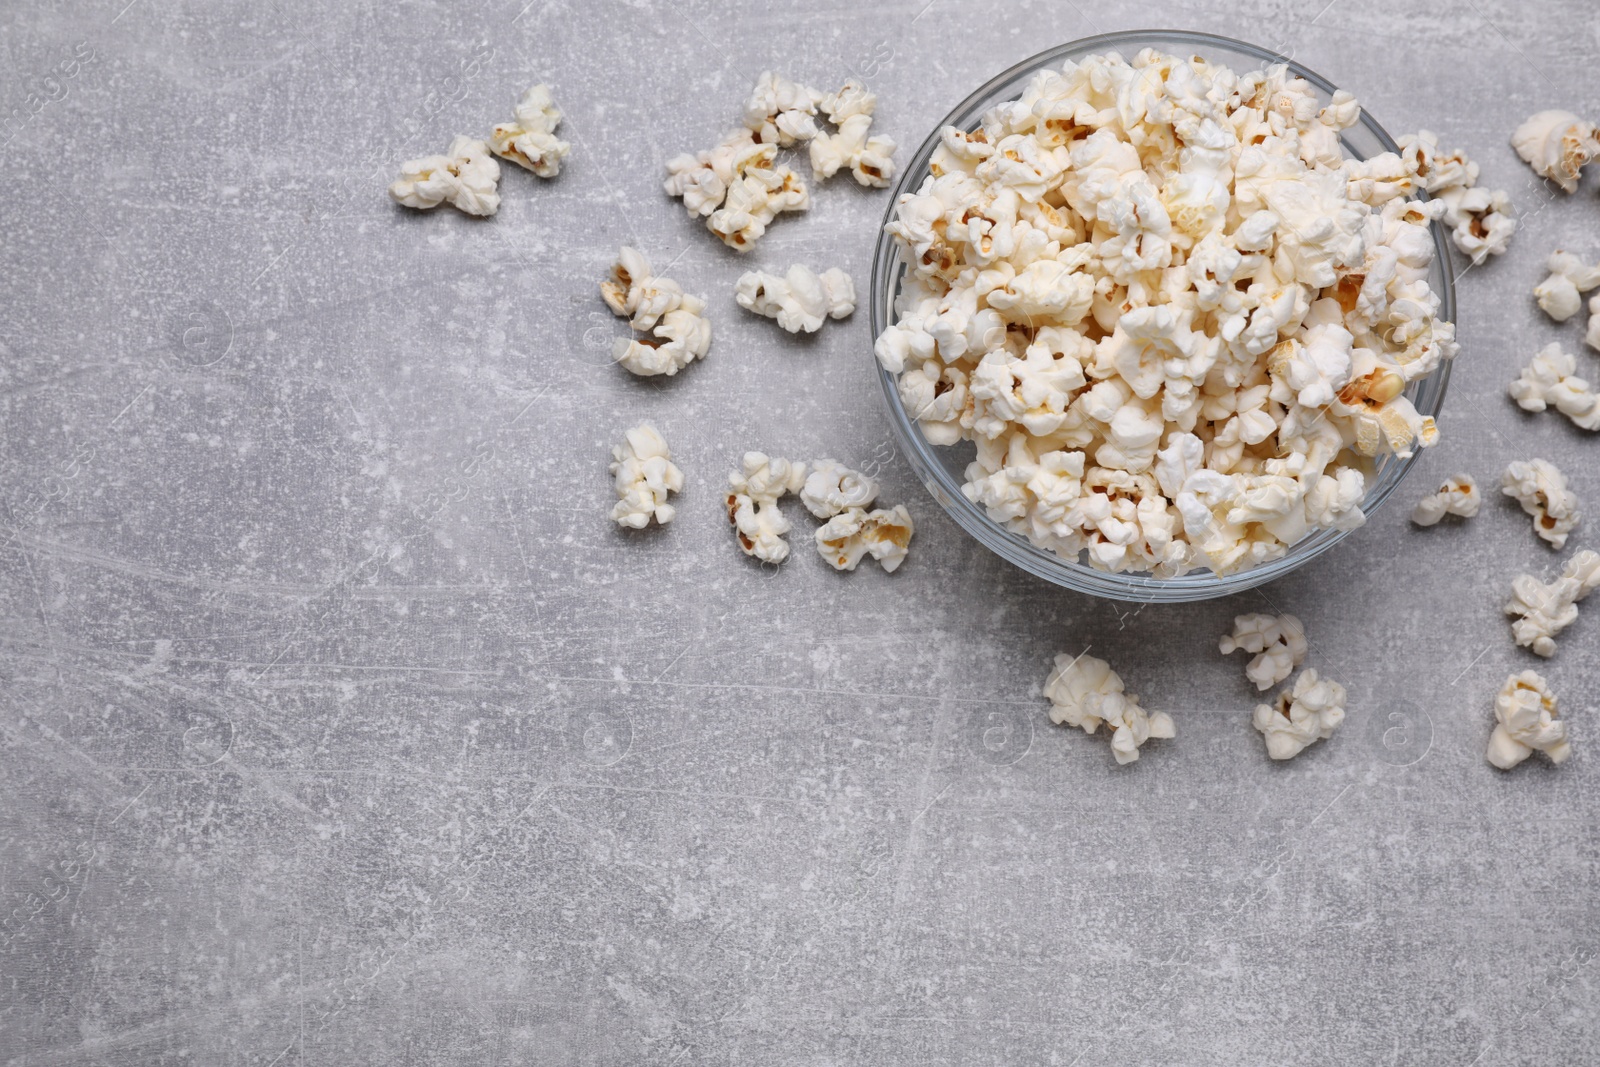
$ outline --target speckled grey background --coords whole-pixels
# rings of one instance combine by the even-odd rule
[[[1547,665],[1513,647],[1499,604],[1514,573],[1557,566],[1513,504],[1494,496],[1473,523],[1412,530],[1405,512],[1430,481],[1461,469],[1492,483],[1509,458],[1550,457],[1600,514],[1600,443],[1553,415],[1523,416],[1502,392],[1519,363],[1552,338],[1579,350],[1583,323],[1550,324],[1529,297],[1553,246],[1600,255],[1598,186],[1553,196],[1511,153],[1510,129],[1540,107],[1596,111],[1600,15],[1587,0],[1263,0],[1144,4],[816,3],[737,9],[701,3],[286,3],[75,0],[0,11],[0,248],[0,1064],[397,1065],[1579,1063],[1600,1061],[1598,620],[1582,618]],[[1224,602],[1140,609],[1071,595],[1007,568],[946,521],[892,449],[870,366],[866,314],[796,341],[734,306],[731,282],[748,265],[842,265],[863,281],[886,194],[835,181],[738,260],[659,191],[661,160],[714,142],[764,67],[824,85],[857,71],[881,94],[880,127],[911,147],[980,80],[1053,43],[1138,24],[1210,29],[1277,46],[1359,95],[1393,132],[1429,126],[1468,150],[1525,215],[1511,253],[1460,280],[1462,350],[1436,447],[1397,501],[1339,548],[1290,578]],[[836,575],[806,546],[777,573],[737,554],[717,499],[728,469],[747,447],[871,466],[919,525],[902,572]],[[522,88],[553,82],[574,152],[556,182],[507,167],[497,219],[399,210],[382,193],[398,162],[504,119]],[[1271,765],[1247,719],[1256,694],[1214,644],[1235,612],[1288,609],[1307,621],[1314,665],[1350,689],[1342,732],[1288,765]],[[595,290],[620,242],[633,242],[709,301],[717,336],[709,358],[672,381],[637,381],[606,362],[613,321]],[[1177,721],[1178,737],[1118,769],[1102,741],[1049,725],[1038,690],[1054,653],[1089,646]],[[1498,681],[1526,665],[1544,668],[1570,713],[1574,758],[1499,774],[1482,759]],[[663,428],[689,478],[677,523],[637,535],[608,523],[607,448],[642,418]],[[1572,546],[1600,547],[1591,519]]]

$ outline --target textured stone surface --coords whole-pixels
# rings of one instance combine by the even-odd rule
[[[1595,177],[1570,199],[1549,194],[1508,147],[1515,122],[1545,106],[1592,111],[1600,19],[1588,2],[1219,0],[1139,5],[822,4],[729,10],[699,2],[437,4],[69,2],[0,11],[6,195],[0,212],[0,1064],[384,1064],[1575,1063],[1600,1061],[1600,768],[1595,727],[1600,621],[1582,617],[1544,669],[1569,710],[1576,756],[1498,774],[1483,761],[1496,685],[1534,659],[1513,647],[1499,606],[1513,573],[1557,566],[1513,504],[1495,495],[1472,523],[1410,529],[1409,505],[1457,469],[1492,483],[1509,458],[1550,457],[1600,519],[1600,443],[1556,416],[1523,416],[1503,395],[1518,365],[1552,338],[1578,351],[1583,323],[1550,324],[1530,298],[1553,246],[1600,255]],[[893,451],[871,372],[866,313],[798,340],[734,306],[732,281],[748,266],[843,265],[863,283],[886,195],[836,180],[739,260],[659,192],[661,161],[714,141],[764,67],[823,85],[858,70],[881,95],[880,127],[908,149],[981,80],[1047,45],[1135,24],[1192,27],[1276,45],[1349,88],[1395,133],[1426,126],[1470,151],[1526,215],[1511,254],[1461,278],[1460,356],[1435,451],[1367,529],[1292,577],[1225,602],[1139,609],[1067,594],[1004,566],[947,522]],[[870,466],[919,526],[901,573],[836,575],[804,544],[776,573],[737,554],[718,500],[727,472],[746,447]],[[397,163],[506,118],[521,89],[552,81],[574,152],[553,183],[508,167],[498,219],[404,212],[382,193]],[[1313,665],[1349,687],[1351,716],[1335,738],[1278,767],[1248,724],[1256,693],[1214,645],[1235,613],[1272,608],[1307,620]],[[613,321],[594,287],[624,240],[708,299],[717,334],[709,359],[670,381],[636,381],[606,362]],[[1053,653],[1089,646],[1179,733],[1118,769],[1102,741],[1049,725],[1039,690]],[[607,448],[643,417],[663,429],[690,481],[671,528],[629,534],[608,524]],[[49,98],[24,124],[30,85]]]

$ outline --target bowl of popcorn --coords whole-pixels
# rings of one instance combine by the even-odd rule
[[[877,244],[870,296],[876,358],[897,439],[927,489],[959,525],[1000,556],[1050,582],[1125,601],[1186,601],[1221,596],[1270,581],[1335,546],[1386,500],[1438,431],[1435,424],[1455,352],[1453,272],[1438,202],[1421,191],[1430,172],[1450,165],[1425,137],[1398,144],[1344,90],[1273,52],[1216,35],[1141,30],[1089,38],[1042,53],[994,78],[955,108],[904,169]]]

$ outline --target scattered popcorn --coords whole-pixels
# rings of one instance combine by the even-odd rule
[[[1522,762],[1536,750],[1544,752],[1553,764],[1560,764],[1570,755],[1570,745],[1566,738],[1565,723],[1557,719],[1558,701],[1545,680],[1535,671],[1525,670],[1517,674],[1509,675],[1495,699],[1496,725],[1489,741],[1487,760],[1497,768],[1509,770]]]
[[[1371,456],[1410,455],[1438,439],[1433,420],[1415,410],[1405,390],[1456,354],[1455,334],[1427,280],[1435,252],[1430,226],[1446,207],[1416,200],[1418,159],[1429,180],[1476,174],[1470,164],[1414,143],[1409,156],[1344,161],[1338,137],[1360,114],[1348,93],[1321,107],[1310,85],[1278,66],[1240,75],[1212,63],[1145,50],[1130,63],[1111,53],[1034,75],[1017,100],[992,108],[975,131],[944,129],[920,189],[901,198],[887,227],[906,263],[892,323],[874,344],[880,364],[897,376],[900,398],[931,444],[975,443],[963,491],[995,520],[1041,547],[1100,569],[1172,577],[1200,567],[1224,575],[1267,563],[1316,529],[1360,526]],[[1495,220],[1481,239],[1506,231]]]
[[[1539,307],[1555,321],[1564,322],[1576,315],[1582,307],[1582,294],[1600,286],[1600,264],[1588,268],[1576,255],[1558,250],[1551,255],[1547,263],[1549,276],[1535,288],[1534,294]]]
[[[893,573],[905,560],[914,529],[910,514],[902,504],[890,510],[879,509],[869,512],[863,507],[850,507],[835,515],[816,531],[815,538],[819,554],[837,570],[853,571],[863,556],[869,554],[878,561],[886,572]]]
[[[1572,420],[1575,425],[1586,430],[1600,430],[1600,396],[1586,379],[1576,376],[1576,358],[1563,351],[1558,341],[1543,348],[1509,387],[1509,394],[1523,410],[1533,412],[1554,408]]]
[[[823,96],[820,92],[767,71],[762,73],[745,106],[745,124],[760,142],[787,147],[810,140],[818,134],[815,117]]]
[[[601,295],[614,314],[629,319],[632,328],[649,336],[634,339],[618,338],[613,349],[613,359],[634,374],[642,376],[673,375],[707,353],[712,335],[703,300],[684,293],[676,281],[654,275],[645,255],[624,245],[608,279],[600,284]]]
[[[493,216],[501,203],[497,188],[501,170],[483,141],[459,135],[452,141],[446,154],[423,157],[403,164],[401,177],[389,186],[389,193],[393,199],[404,206],[417,209],[431,209],[447,202],[471,216]]]
[[[837,129],[835,134],[820,133],[810,142],[809,153],[813,174],[819,180],[826,180],[847,166],[858,184],[871,187],[887,188],[895,171],[891,158],[897,144],[887,136],[868,136],[877,97],[852,78],[838,92],[821,98],[821,106]]]
[[[791,168],[775,164],[777,145],[756,141],[750,130],[741,128],[727,135],[716,148],[694,155],[682,154],[667,162],[668,177],[663,186],[669,195],[681,198],[690,214],[707,217],[707,227],[729,246],[739,252],[750,250],[776,216],[787,211],[800,211],[809,208],[809,191]]]
[[[1124,683],[1105,661],[1085,655],[1072,657],[1064,653],[1056,656],[1054,669],[1046,682],[1044,691],[1052,706],[1049,716],[1053,722],[1082,728],[1086,734],[1094,734],[1102,723],[1108,727],[1113,755],[1120,766],[1139,759],[1139,749],[1149,738],[1168,739],[1175,737],[1175,724],[1166,712],[1146,712],[1138,703],[1136,696],[1124,693]]]
[[[612,448],[614,460],[610,465],[618,501],[611,511],[611,518],[621,526],[637,529],[645,528],[653,517],[662,526],[674,519],[676,509],[667,502],[669,493],[682,491],[683,473],[671,460],[670,451],[664,439],[652,425],[642,424],[626,431],[623,443]]]
[[[1589,321],[1586,329],[1585,340],[1586,345],[1600,352],[1600,294],[1590,298],[1588,305],[1589,313]]]
[[[1481,505],[1481,497],[1474,479],[1468,474],[1458,474],[1446,480],[1435,494],[1423,498],[1416,506],[1410,520],[1418,526],[1430,527],[1438,523],[1447,515],[1469,518],[1476,516]]]
[[[831,268],[819,275],[803,264],[795,264],[782,276],[756,271],[747,272],[739,278],[736,287],[736,300],[741,307],[776,320],[781,327],[791,333],[814,332],[821,327],[825,317],[839,319],[849,316],[855,309],[856,295],[852,279],[840,268]]]
[[[1221,653],[1227,655],[1240,649],[1256,654],[1246,667],[1246,676],[1261,690],[1266,690],[1286,679],[1303,660],[1308,650],[1301,621],[1293,615],[1276,616],[1258,613],[1235,616],[1233,632],[1222,637],[1219,646]]]
[[[875,480],[866,475],[848,468],[831,459],[824,459],[811,464],[800,493],[802,503],[816,518],[829,519],[849,509],[864,509],[870,506],[876,498],[879,490]]]
[[[777,149],[809,142],[814,176],[823,181],[847,165],[862,185],[887,186],[894,170],[889,157],[896,146],[890,138],[866,136],[877,98],[852,78],[836,93],[826,95],[769,71],[763,73],[745,106],[745,126],[726,135],[715,148],[695,154],[681,154],[668,161],[664,191],[681,200],[691,215],[707,217],[707,227],[735,251],[748,251],[780,212],[807,210],[810,192],[790,167],[776,164]],[[839,130],[833,135],[822,132],[816,123],[819,108]]]
[[[1512,137],[1512,143],[1519,156],[1542,177],[1554,181],[1568,194],[1577,189],[1582,168],[1600,153],[1600,141],[1595,126],[1566,111],[1546,110],[1535,114],[1518,127]]]
[[[1480,168],[1459,149],[1449,153],[1442,152],[1434,133],[1423,129],[1416,134],[1400,138],[1402,168],[1421,187],[1444,205],[1443,221],[1451,230],[1453,242],[1477,265],[1490,256],[1504,254],[1517,224],[1507,192],[1476,187]]]
[[[799,492],[805,483],[807,471],[806,465],[752,451],[743,455],[741,472],[730,475],[731,490],[726,499],[727,512],[741,548],[746,554],[774,564],[782,563],[789,556],[789,546],[783,537],[793,527],[778,507],[778,501],[786,494]]]
[[[513,161],[543,178],[553,178],[559,174],[561,160],[570,153],[570,144],[554,136],[563,114],[554,105],[548,84],[538,84],[527,90],[514,109],[514,122],[496,125],[491,132],[490,145],[495,154]]]
[[[1511,624],[1516,645],[1529,648],[1536,654],[1547,658],[1553,655],[1556,648],[1554,638],[1575,621],[1578,614],[1577,604],[1587,597],[1600,583],[1600,554],[1586,550],[1577,553],[1566,562],[1559,577],[1551,583],[1543,583],[1528,574],[1519,575],[1512,583],[1513,596],[1505,606],[1505,614],[1519,617]]]
[[[1328,739],[1345,718],[1346,691],[1342,686],[1328,679],[1319,679],[1316,670],[1308,668],[1298,676],[1292,689],[1280,693],[1276,705],[1258,704],[1252,716],[1253,725],[1264,737],[1270,759],[1279,760],[1291,759],[1318,740]]]
[[[1569,532],[1580,522],[1577,497],[1569,491],[1566,478],[1553,464],[1541,459],[1527,461],[1512,461],[1502,476],[1502,494],[1516,499],[1524,511],[1533,518],[1535,532],[1554,549],[1564,548]]]

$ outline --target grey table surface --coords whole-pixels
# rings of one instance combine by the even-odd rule
[[[1529,296],[1554,246],[1600,255],[1595,176],[1573,197],[1553,194],[1512,154],[1510,129],[1537,108],[1600,111],[1593,69],[1600,17],[1586,0],[1273,0],[992,5],[954,0],[726,7],[701,2],[351,4],[72,0],[0,11],[6,182],[0,228],[0,1064],[1567,1064],[1600,1062],[1600,783],[1597,620],[1581,618],[1547,664],[1514,647],[1500,605],[1512,575],[1557,564],[1512,503],[1493,495],[1474,522],[1413,530],[1405,515],[1428,482],[1461,469],[1494,484],[1508,459],[1547,456],[1600,511],[1600,443],[1554,415],[1524,416],[1503,395],[1514,369],[1552,338],[1581,353],[1582,322],[1551,324]],[[735,307],[732,282],[747,266],[842,265],[863,282],[887,194],[835,181],[740,260],[660,192],[663,159],[714,142],[763,68],[824,85],[858,71],[880,95],[879,127],[910,149],[979,81],[1049,44],[1141,24],[1220,31],[1276,46],[1349,88],[1395,133],[1426,126],[1467,149],[1524,215],[1511,253],[1460,278],[1460,354],[1437,445],[1393,503],[1331,554],[1262,590],[1211,603],[1141,609],[1069,594],[1005,566],[946,520],[894,451],[874,379],[865,313],[799,341]],[[737,554],[720,508],[726,473],[748,448],[869,465],[919,523],[907,566],[839,576],[805,546],[776,572]],[[508,167],[495,220],[400,210],[383,193],[399,162],[500,121],[533,80],[552,82],[574,150],[555,182]],[[1214,645],[1235,613],[1290,610],[1307,622],[1311,664],[1349,687],[1350,717],[1334,739],[1276,766],[1248,724],[1256,692]],[[709,301],[717,336],[709,358],[672,380],[638,381],[606,362],[614,321],[595,289],[622,242],[635,244]],[[1093,646],[1179,733],[1120,769],[1101,740],[1049,724],[1040,690],[1053,653]],[[1569,711],[1576,756],[1500,774],[1484,763],[1493,692],[1509,670],[1544,669]],[[636,535],[609,524],[608,447],[642,418],[663,428],[689,478],[675,524]],[[1592,519],[1570,547],[1600,547]]]

